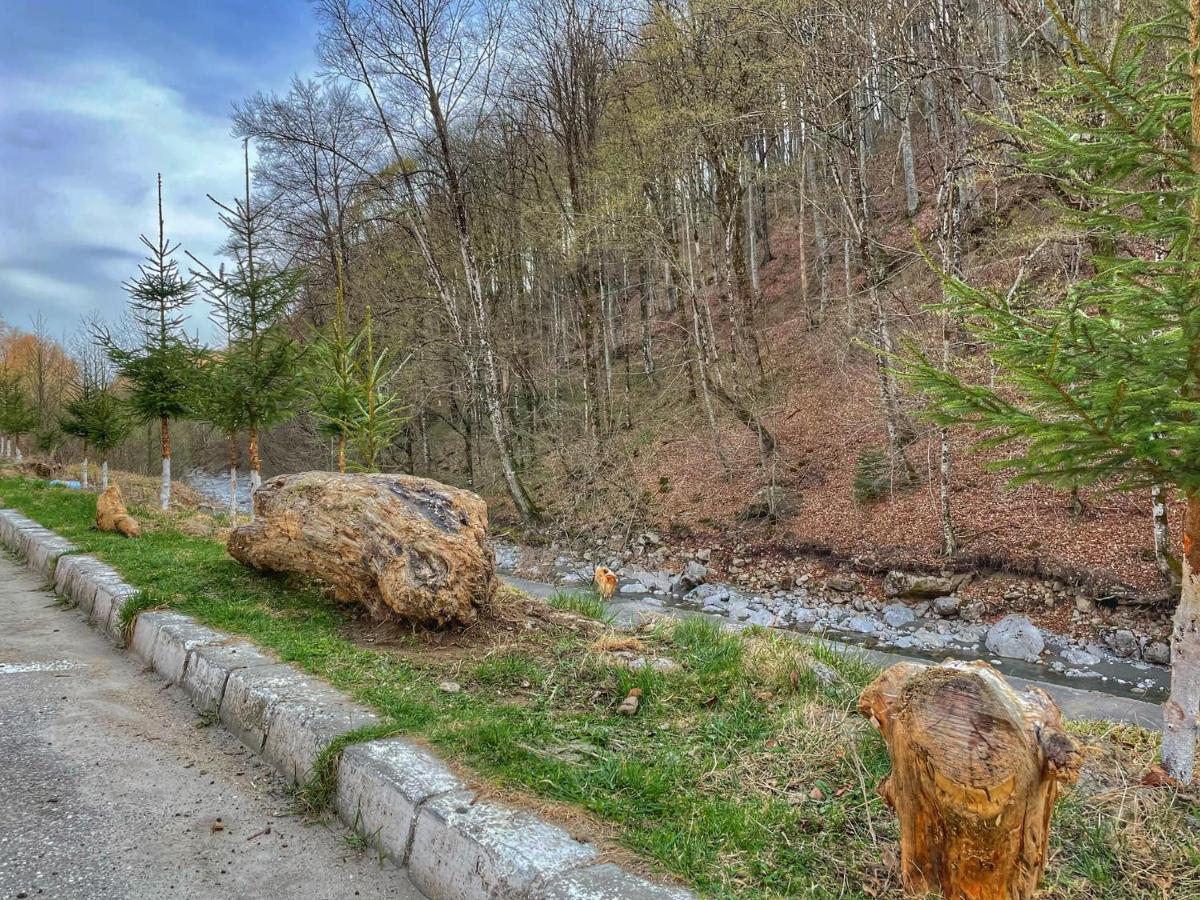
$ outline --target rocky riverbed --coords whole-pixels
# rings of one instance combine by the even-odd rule
[[[1151,700],[1164,699],[1169,683],[1169,650],[1128,629],[1112,629],[1091,640],[1045,630],[1020,613],[994,616],[981,601],[964,602],[958,593],[968,580],[963,576],[933,576],[894,572],[884,579],[885,599],[871,597],[852,577],[836,576],[820,586],[802,584],[766,591],[749,591],[715,579],[702,553],[686,562],[678,573],[631,563],[619,555],[556,553],[496,543],[497,565],[502,572],[554,584],[564,589],[587,589],[595,566],[605,564],[619,576],[618,594],[612,600],[613,612],[626,619],[658,613],[702,615],[730,622],[821,634],[827,638],[926,659],[986,659],[1012,675]]]

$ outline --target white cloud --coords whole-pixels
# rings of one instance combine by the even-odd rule
[[[79,60],[40,74],[17,76],[0,82],[0,135],[9,136],[0,151],[7,174],[0,187],[0,204],[6,213],[0,224],[0,310],[13,322],[51,300],[82,314],[94,309],[112,319],[121,308],[120,282],[131,275],[142,251],[137,235],[156,229],[154,181],[157,172],[164,173],[167,235],[202,258],[210,258],[225,236],[206,193],[227,200],[240,189],[242,174],[241,146],[230,134],[228,120],[196,108],[179,92],[150,80],[135,62]],[[204,308],[193,313],[192,327],[209,334]],[[98,248],[92,258],[82,259],[77,248]]]

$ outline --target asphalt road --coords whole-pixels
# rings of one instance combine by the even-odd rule
[[[313,823],[295,815],[284,782],[218,726],[204,726],[183,694],[114,649],[75,612],[63,609],[24,568],[0,554],[0,899],[215,898],[315,898],[421,898],[402,870],[355,846],[341,825]]]

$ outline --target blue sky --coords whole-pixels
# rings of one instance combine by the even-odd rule
[[[54,335],[71,334],[82,316],[95,312],[114,321],[126,302],[120,283],[134,273],[142,255],[137,235],[153,230],[155,173],[164,173],[167,233],[202,258],[211,258],[224,237],[206,193],[227,200],[239,191],[242,148],[230,134],[230,105],[257,90],[284,90],[292,73],[313,74],[316,26],[310,5],[302,0],[182,0],[163,2],[96,0],[0,0],[0,316],[12,325],[29,329],[31,316],[43,312]],[[211,335],[202,301],[193,313],[190,330]]]

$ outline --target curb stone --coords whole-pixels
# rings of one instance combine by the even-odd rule
[[[399,737],[355,743],[344,750],[338,765],[334,809],[344,822],[409,871],[411,881],[432,900],[491,900],[495,898],[539,898],[543,900],[685,900],[694,896],[685,890],[652,884],[613,865],[599,863],[596,849],[530,813],[480,800],[434,755]],[[216,715],[224,726],[290,781],[307,780],[320,753],[340,736],[380,722],[378,716],[321,681],[267,655],[252,644],[206,627],[181,613],[147,610],[136,617],[129,649],[150,668],[183,689],[201,714]],[[0,509],[0,541],[21,555],[31,569],[53,580],[56,593],[76,605],[89,621],[120,646],[125,645],[119,616],[126,600],[137,593],[117,572],[13,509]]]

